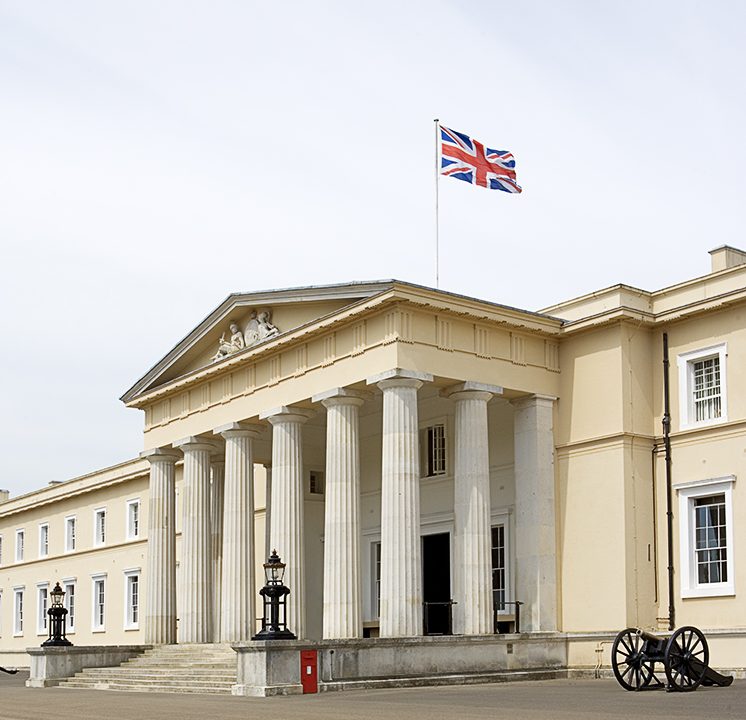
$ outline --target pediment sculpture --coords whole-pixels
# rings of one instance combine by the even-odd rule
[[[260,343],[279,334],[279,329],[271,323],[271,313],[268,309],[260,312],[252,311],[250,319],[243,333],[235,321],[230,323],[229,328],[230,336],[226,340],[226,333],[221,334],[217,353],[211,359],[216,362],[235,353]]]

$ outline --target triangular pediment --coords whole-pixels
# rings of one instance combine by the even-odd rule
[[[211,313],[123,395],[121,400],[128,404],[152,390],[206,368],[250,352],[302,327],[306,326],[391,289],[394,281],[377,281],[258,292],[238,293],[232,294]]]

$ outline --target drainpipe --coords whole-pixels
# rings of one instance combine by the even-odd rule
[[[664,331],[663,336],[663,366],[664,396],[663,435],[665,454],[667,516],[668,586],[669,608],[668,616],[669,630],[673,630],[675,626],[674,587],[673,531],[671,460],[670,430],[671,424],[670,403],[668,335]]]

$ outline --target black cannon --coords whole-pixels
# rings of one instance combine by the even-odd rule
[[[612,669],[619,684],[628,691],[663,688],[672,691],[686,692],[696,690],[700,685],[725,687],[732,683],[734,677],[722,675],[709,667],[709,648],[705,637],[701,630],[692,626],[678,628],[669,638],[663,638],[637,628],[627,628],[619,633],[613,643],[611,653]],[[656,664],[661,664],[665,673],[666,683],[661,680]]]

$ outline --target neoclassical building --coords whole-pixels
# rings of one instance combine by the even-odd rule
[[[123,403],[144,413],[143,453],[130,462],[43,488],[0,504],[0,660],[21,666],[24,649],[42,641],[49,589],[58,580],[65,589],[75,644],[241,643],[258,630],[261,564],[273,548],[287,564],[288,626],[301,640],[406,639],[426,635],[481,636],[515,632],[517,600],[523,636],[562,636],[569,665],[593,666],[599,644],[625,626],[665,629],[669,623],[699,625],[709,632],[721,666],[740,667],[746,632],[739,525],[746,522],[746,504],[735,482],[746,461],[746,253],[725,246],[712,251],[712,270],[704,276],[652,293],[620,284],[535,313],[399,281],[366,282],[231,295],[122,396]],[[672,476],[667,479],[664,459],[664,334],[669,345]],[[668,595],[667,487],[673,502],[674,595]]]

